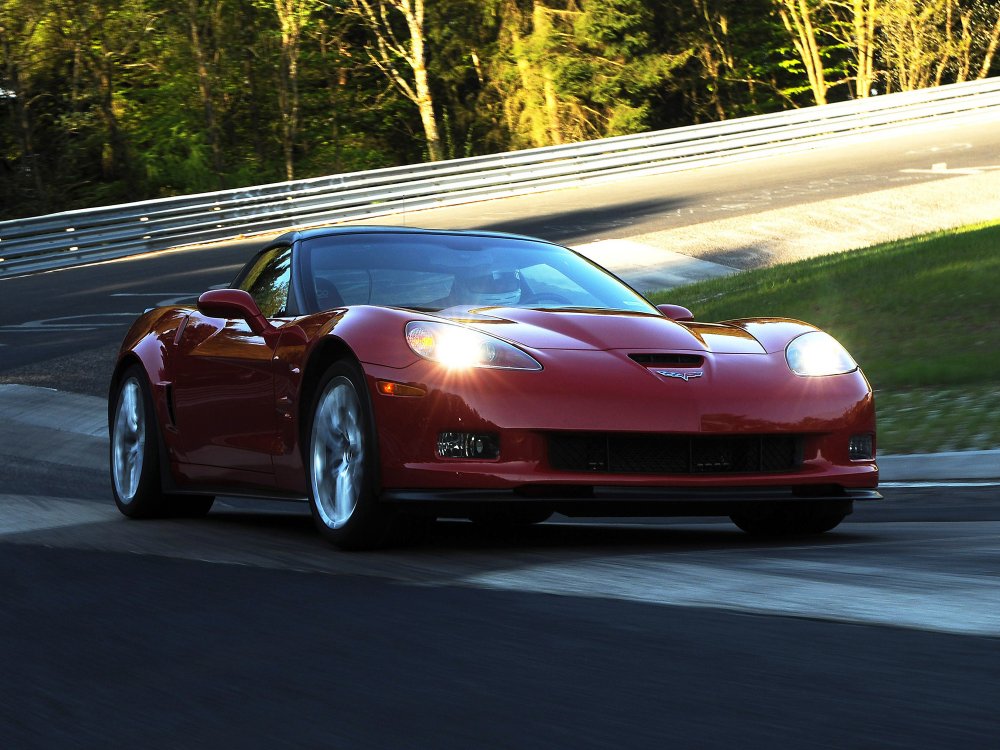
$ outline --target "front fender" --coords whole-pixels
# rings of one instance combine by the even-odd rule
[[[162,393],[163,386],[172,380],[172,350],[180,326],[191,312],[190,308],[176,307],[165,307],[151,310],[138,317],[124,337],[109,386],[109,425],[114,406],[113,401],[123,374],[132,364],[139,364],[145,372],[153,395],[154,405],[161,424],[169,417]]]
[[[768,354],[783,351],[793,339],[805,333],[821,329],[799,320],[784,318],[753,318],[751,319],[739,319],[726,321],[723,323],[743,329],[758,341]]]

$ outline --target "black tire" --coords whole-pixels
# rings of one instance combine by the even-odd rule
[[[377,437],[369,393],[360,367],[350,360],[340,360],[329,367],[320,379],[310,409],[303,442],[305,449],[304,462],[310,486],[310,507],[315,524],[322,535],[339,548],[346,550],[374,549],[403,541],[408,527],[407,518],[379,502]]]
[[[754,536],[773,537],[818,535],[836,528],[851,511],[849,506],[845,511],[844,503],[838,502],[834,503],[800,501],[787,503],[778,502],[757,504],[740,513],[731,514],[730,518],[734,524],[747,533]]]
[[[162,491],[160,435],[146,374],[140,366],[134,364],[124,372],[117,386],[110,426],[109,464],[112,492],[116,506],[123,515],[133,519],[202,516],[208,513],[214,501],[214,496],[169,494]]]

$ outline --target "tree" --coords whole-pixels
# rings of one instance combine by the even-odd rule
[[[989,72],[1000,37],[1000,5],[980,0],[884,0],[880,21],[880,50],[887,69],[888,86],[900,90],[913,90],[947,82],[960,82],[975,77],[985,77]]]
[[[498,32],[498,19],[493,3],[476,0],[437,0],[426,5],[426,44],[433,52],[428,61],[429,74],[445,158],[452,158],[503,150],[509,145],[509,135],[497,106],[495,94],[489,84],[487,66]]]
[[[361,18],[376,43],[367,47],[371,60],[387,79],[410,101],[417,107],[424,132],[430,161],[438,161],[444,157],[428,75],[424,0],[351,0],[355,13]],[[410,70],[406,74],[400,68],[400,61]],[[407,34],[402,34],[401,23]]]
[[[34,91],[33,77],[40,64],[39,47],[35,41],[46,16],[45,10],[33,3],[14,1],[0,7],[0,98],[7,106],[16,144],[16,165],[2,181],[12,194],[9,199],[5,194],[3,202],[13,201],[19,187],[26,182],[33,188],[32,198],[44,208],[48,202],[47,190],[36,150],[36,131],[32,109],[36,100],[43,93]]]
[[[847,31],[842,40],[843,45],[851,50],[854,63],[854,97],[859,98],[868,97],[872,92],[875,79],[875,65],[877,45],[876,29],[881,9],[879,0],[844,0],[844,2],[834,4],[831,8],[841,28]]]
[[[989,0],[369,0],[0,0],[0,218],[394,165],[575,141],[773,111],[803,104],[966,80],[998,72],[1000,2]]]
[[[868,97],[881,77],[885,90],[913,90],[988,75],[1000,39],[1000,4],[987,0],[773,0],[797,53],[817,105],[829,101],[831,89],[847,81],[853,81],[852,95],[857,98]],[[831,82],[831,75],[841,76]]]
[[[788,46],[787,31],[774,11],[772,0],[745,0],[737,4],[730,0],[676,0],[665,5],[665,14],[657,23],[674,30],[675,55],[689,50],[689,58],[671,74],[672,86],[683,103],[683,123],[719,120],[779,110],[796,104],[795,95],[801,84],[799,74],[789,71],[782,51]],[[660,122],[664,122],[664,114],[654,111],[651,116]]]
[[[825,14],[829,8],[827,0],[775,0],[778,11],[806,73],[815,104],[822,105],[827,103],[829,90],[832,85],[827,79],[827,68],[824,62],[826,55],[826,45],[823,38],[824,28],[828,34],[829,26],[823,23]]]
[[[197,73],[198,88],[201,100],[205,130],[212,154],[212,164],[217,182],[221,180],[224,170],[223,146],[216,109],[215,92],[220,76],[218,69],[219,53],[217,45],[222,25],[222,0],[188,0],[184,11],[187,23],[191,50]]]
[[[286,180],[293,180],[295,176],[294,163],[294,153],[300,117],[299,66],[303,31],[318,6],[318,0],[273,0],[273,6],[279,23],[280,41],[280,58],[278,80],[279,105],[281,116],[281,137]]]
[[[53,3],[57,23],[65,41],[72,49],[74,61],[90,79],[89,93],[92,106],[103,124],[105,142],[102,151],[102,174],[106,181],[119,183],[127,195],[137,190],[137,177],[130,155],[129,138],[121,120],[127,114],[128,100],[125,91],[129,86],[129,74],[141,69],[142,65],[137,55],[145,35],[154,24],[156,14],[150,11],[144,0],[78,0]]]
[[[651,112],[661,103],[664,91],[672,88],[674,73],[692,54],[687,50],[674,51],[671,36],[658,33],[656,14],[642,0],[590,0],[586,3],[569,0],[525,3],[508,0],[500,5],[501,21],[497,53],[488,69],[503,104],[503,111],[515,145],[540,146],[647,130],[651,123]]]

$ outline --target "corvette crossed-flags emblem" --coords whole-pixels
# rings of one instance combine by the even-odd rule
[[[698,371],[680,372],[661,370],[655,370],[656,373],[662,376],[670,378],[680,379],[686,382],[695,378],[699,378],[703,376],[703,371]]]

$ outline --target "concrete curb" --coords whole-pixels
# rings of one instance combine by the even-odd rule
[[[961,481],[1000,480],[1000,450],[978,450],[934,453],[930,454],[894,455],[879,456],[880,481]]]

